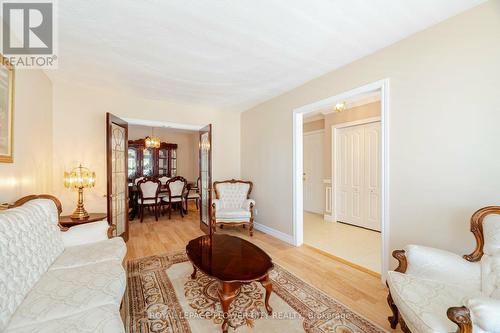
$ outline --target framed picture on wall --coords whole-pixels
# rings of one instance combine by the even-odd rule
[[[13,124],[14,102],[14,70],[10,63],[0,54],[1,63],[0,64],[0,162],[7,163],[13,163]]]

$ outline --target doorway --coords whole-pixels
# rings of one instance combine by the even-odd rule
[[[121,228],[127,231],[125,239],[129,237],[129,221],[140,223],[146,214],[144,221],[154,222],[164,218],[161,212],[165,212],[167,207],[169,215],[165,214],[165,218],[173,217],[170,223],[179,222],[187,213],[192,214],[189,219],[192,223],[199,219],[199,228],[206,232],[210,231],[211,174],[212,170],[211,148],[211,124],[205,127],[125,118],[121,119],[112,115],[108,115],[107,125],[109,129],[115,128],[117,123],[127,129],[122,132],[122,140],[125,144],[119,159],[115,150],[109,150],[114,145],[108,144],[108,214],[113,220],[122,215],[125,225]],[[148,181],[144,188],[150,191],[149,187],[158,185],[159,191],[152,191],[153,201],[149,198],[140,198],[141,194],[140,183]],[[114,137],[109,132],[108,136],[108,142],[115,142]],[[114,207],[122,207],[120,215],[116,214]],[[116,173],[109,171],[116,170],[122,170],[118,178]],[[120,161],[120,166],[112,167]],[[115,193],[124,193],[120,197]],[[112,125],[109,119],[114,119]],[[117,191],[118,186],[121,192]]]
[[[388,167],[387,150],[388,80],[382,80],[314,103],[294,110],[293,118],[294,122],[294,239],[296,247],[305,244],[348,264],[374,275],[385,277],[389,261],[388,236],[389,227],[388,210]],[[308,183],[308,173],[313,165],[320,170],[319,164],[323,165],[323,179],[321,179],[321,192],[311,190],[312,185]],[[324,146],[311,144],[311,137],[323,130]],[[310,192],[322,194],[313,206],[309,201],[315,195]],[[319,122],[323,122],[323,128],[319,127]],[[323,158],[317,158],[321,153]]]

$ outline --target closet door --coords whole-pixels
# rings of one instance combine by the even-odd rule
[[[363,225],[363,212],[364,208],[363,201],[363,188],[364,176],[363,172],[364,154],[364,127],[356,126],[339,129],[337,129],[336,142],[336,215],[337,221],[355,225]]]
[[[364,125],[364,149],[365,153],[364,174],[364,185],[365,217],[365,227],[374,230],[381,231],[381,139],[380,122]]]
[[[335,211],[337,221],[378,231],[381,230],[381,148],[380,122],[366,124],[337,129],[335,140],[336,153],[335,176]]]

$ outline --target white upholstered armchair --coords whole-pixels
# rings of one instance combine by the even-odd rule
[[[253,225],[254,215],[253,210],[255,203],[255,201],[249,198],[253,186],[252,182],[232,179],[232,180],[214,182],[214,187],[216,198],[212,202],[212,231],[215,232],[218,225],[221,228],[226,225],[237,226],[248,226],[250,236],[253,236]]]
[[[397,269],[389,273],[387,281],[389,288],[388,302],[394,315],[388,318],[392,328],[396,327],[399,321],[403,331],[415,333],[428,332],[458,332],[462,333],[485,332],[495,333],[500,332],[500,206],[492,206],[480,209],[471,217],[471,230],[477,241],[476,249],[472,254],[461,257],[453,253],[433,248],[411,245],[402,250],[393,251],[393,255],[399,262]]]

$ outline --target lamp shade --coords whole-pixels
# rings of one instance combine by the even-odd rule
[[[81,166],[75,168],[70,172],[64,172],[64,184],[66,188],[72,188],[76,189],[94,187],[95,185],[95,172],[91,171],[87,168]]]

